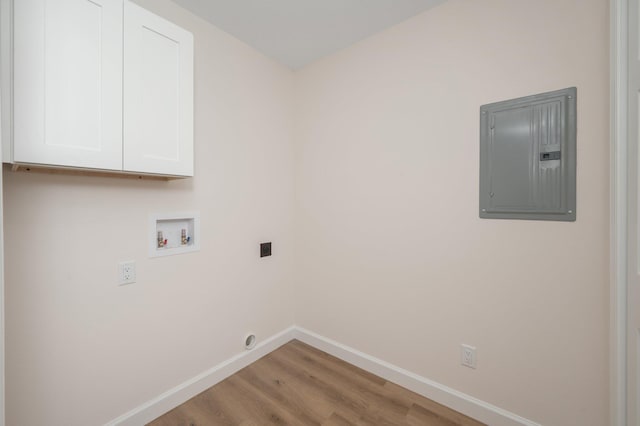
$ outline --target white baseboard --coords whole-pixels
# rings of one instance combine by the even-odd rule
[[[295,327],[292,326],[256,345],[252,350],[243,352],[209,369],[128,412],[109,422],[104,426],[139,426],[144,425],[181,404],[228,377],[295,338]]]
[[[300,327],[293,326],[259,343],[253,350],[243,352],[221,363],[113,420],[104,426],[141,426],[153,420],[226,378],[293,339],[297,339],[316,348],[399,385],[459,412],[492,426],[540,426],[539,424],[423,377]]]
[[[318,349],[403,387],[461,413],[492,426],[542,426],[537,423],[458,391],[371,356],[335,341],[299,327],[295,327],[295,338]]]

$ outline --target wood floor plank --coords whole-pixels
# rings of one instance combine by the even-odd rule
[[[237,423],[219,416],[214,410],[208,409],[208,407],[202,407],[198,404],[199,394],[187,403],[183,404],[167,413],[152,423],[155,426],[193,426],[207,424],[211,418],[216,418],[215,424],[222,426],[226,426],[237,425]]]
[[[352,426],[353,424],[346,419],[340,415],[336,413],[334,413],[321,425],[324,426]]]
[[[279,405],[298,420],[300,424],[317,425],[321,425],[322,421],[330,414],[328,409],[322,412],[322,406],[317,407],[312,404],[307,404],[304,399],[290,384],[281,374],[274,374],[274,370],[265,368],[257,369],[251,366],[238,372],[237,376],[246,382],[249,386],[253,386],[262,396],[273,404]]]
[[[299,425],[300,423],[297,419],[280,406],[273,404],[259,392],[249,384],[248,384],[237,376],[235,375],[227,379],[233,386],[233,390],[225,397],[234,399],[242,402],[242,409],[248,417],[248,420],[252,420],[264,425],[270,424],[277,425]]]
[[[413,426],[456,426],[457,424],[450,420],[439,416],[439,415],[426,409],[420,405],[414,404],[407,415],[407,421],[408,425]]]
[[[484,424],[447,407],[428,399],[396,384],[390,382],[386,382],[384,387],[395,392],[401,392],[406,398],[410,400],[415,404],[423,408],[427,411],[437,414],[441,418],[451,420],[455,425],[464,426],[483,426]]]
[[[479,426],[483,424],[441,405],[299,341],[295,339],[150,423],[150,426],[261,426],[267,425],[370,426]]]
[[[294,348],[316,356],[325,360],[332,365],[337,364],[351,372],[372,382],[383,386],[387,381],[382,378],[367,371],[353,365],[345,362],[327,353],[302,342],[297,340],[293,340],[282,349]]]
[[[357,368],[329,355],[320,359],[314,351],[305,350],[300,353],[299,348],[294,346],[289,346],[283,350],[283,354],[288,354],[290,350],[297,355],[287,359],[293,364],[303,366],[315,376],[329,378],[332,384],[342,392],[351,395],[355,398],[369,402],[367,411],[372,414],[383,412],[382,417],[398,424],[408,413],[410,405],[406,400],[399,398],[394,394],[386,392],[383,386],[380,386],[380,378],[375,375],[375,382],[359,374],[353,374],[353,369]],[[351,367],[346,372],[347,366]]]
[[[345,389],[341,389],[333,384],[325,378],[317,376],[300,365],[296,364],[282,352],[272,356],[268,356],[271,362],[270,367],[276,369],[281,373],[288,377],[292,382],[297,383],[298,388],[304,389],[316,395],[316,400],[330,405],[331,409],[340,408],[343,416],[350,419],[352,418],[356,419],[368,408],[368,402]]]

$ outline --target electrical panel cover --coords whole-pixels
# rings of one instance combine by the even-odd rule
[[[576,221],[576,87],[572,88],[484,105],[480,109],[480,209],[479,214],[481,218]]]

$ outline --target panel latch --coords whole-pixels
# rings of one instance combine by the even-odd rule
[[[559,160],[561,157],[561,151],[554,151],[552,152],[541,152],[540,155],[540,161]]]

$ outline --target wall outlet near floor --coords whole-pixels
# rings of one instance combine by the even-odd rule
[[[461,347],[461,365],[476,369],[476,348],[470,345],[462,344]]]
[[[136,266],[135,261],[127,261],[125,262],[120,262],[118,265],[118,281],[119,285],[130,284],[136,282]]]

